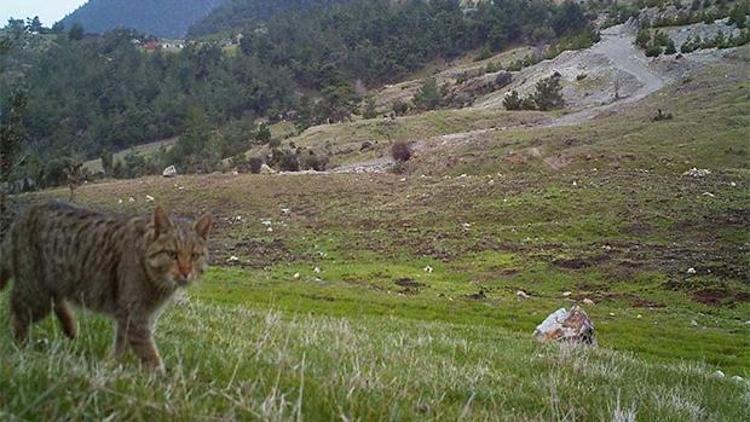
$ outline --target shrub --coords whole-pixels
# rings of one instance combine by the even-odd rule
[[[294,151],[286,150],[281,156],[279,163],[279,169],[282,171],[292,172],[296,172],[300,170],[300,164],[297,155]]]
[[[667,43],[667,45],[664,50],[664,54],[668,55],[672,55],[676,53],[676,48],[674,43],[673,40],[669,39]]]
[[[649,29],[642,29],[638,31],[636,36],[635,43],[638,46],[642,49],[647,49],[651,41],[651,35]]]
[[[254,174],[259,174],[264,163],[263,159],[258,157],[251,157],[248,161],[247,165],[250,172]]]
[[[394,160],[398,163],[407,162],[412,156],[412,152],[410,147],[407,142],[403,141],[397,141],[392,145],[391,150],[391,155]]]
[[[562,107],[564,104],[562,93],[562,87],[560,83],[560,77],[555,75],[541,80],[536,83],[536,90],[533,96],[534,103],[539,110],[546,111]]]
[[[581,81],[587,78],[587,73],[581,73],[577,75],[576,78],[577,81]]]
[[[394,112],[397,116],[401,116],[406,115],[409,109],[409,105],[397,99],[393,102],[392,107],[392,108]]]
[[[662,47],[657,45],[650,45],[645,51],[645,55],[648,57],[657,57],[662,54]]]
[[[376,101],[374,96],[370,95],[365,98],[363,110],[363,117],[366,119],[371,119],[377,117],[376,105]]]
[[[303,170],[308,170],[323,171],[326,169],[328,162],[328,158],[324,156],[320,156],[316,155],[314,151],[308,150],[306,154],[299,154],[303,156],[300,163]]]
[[[422,110],[433,110],[439,107],[443,101],[443,97],[439,86],[434,78],[429,78],[423,81],[422,85],[414,98],[414,103],[416,107]]]
[[[657,114],[658,115],[654,116],[653,121],[673,120],[673,116],[672,113],[663,113],[661,109],[657,109]]]
[[[504,97],[503,102],[504,107],[508,110],[521,110],[521,99],[517,91],[513,90]]]

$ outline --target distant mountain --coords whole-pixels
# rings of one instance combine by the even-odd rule
[[[190,26],[204,18],[213,10],[230,0],[91,0],[82,6],[61,21],[68,29],[75,23],[81,24],[88,33],[102,33],[120,26],[134,29],[138,31],[166,38],[184,38]]]
[[[270,19],[276,15],[287,11],[298,10],[303,10],[316,7],[324,7],[347,2],[349,0],[230,0],[213,10],[204,18],[194,24],[189,30],[189,36],[197,37],[215,33],[228,32],[241,29],[251,24]]]

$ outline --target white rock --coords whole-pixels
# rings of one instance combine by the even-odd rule
[[[433,268],[429,265],[425,267],[424,266],[423,271],[427,273],[431,273],[433,272]]]
[[[260,172],[258,173],[263,174],[275,174],[278,172],[277,171],[273,169],[266,164],[265,163],[261,165]]]
[[[238,176],[239,175],[239,171],[235,170],[233,170],[231,174],[234,176]]]
[[[469,230],[471,228],[471,224],[469,223],[462,223],[462,226],[464,230]]]
[[[640,315],[639,313],[636,317],[637,319],[641,319],[642,317],[641,313]]]
[[[730,186],[735,187],[738,185],[734,182],[732,182],[731,181]]]
[[[568,291],[566,291],[562,293],[563,298],[564,297],[568,297],[572,295],[572,292]]]
[[[692,267],[687,270],[687,274],[693,275],[697,273],[696,269]]]
[[[708,169],[698,169],[694,167],[694,168],[691,169],[686,171],[681,175],[686,176],[698,178],[706,176],[711,174],[711,171]]]
[[[281,208],[281,210],[282,214],[287,215],[290,213],[290,209],[288,208]]]
[[[271,232],[273,232],[273,228],[272,227],[268,227],[266,231],[270,233]]]
[[[156,199],[155,198],[149,195],[146,195],[145,198],[147,202],[152,202]]]
[[[298,272],[294,274],[293,277],[295,279],[299,279],[301,275],[300,274],[299,272]]]
[[[693,326],[697,326],[699,325],[697,321],[695,320],[691,320],[691,325]]]
[[[315,267],[313,271],[315,271],[313,272],[317,274],[321,273],[321,269],[319,267]]]
[[[123,200],[122,199],[118,199],[118,204],[122,204],[123,202]]]
[[[178,174],[176,169],[174,165],[171,165],[169,166],[163,170],[163,174],[162,172],[163,177],[174,177]]]
[[[577,185],[577,181],[573,181],[572,184],[572,186],[576,187]]]
[[[135,202],[135,198],[133,197],[129,197],[128,202]]]
[[[405,177],[403,178],[400,179],[401,182],[405,182],[407,180]]]
[[[614,317],[615,315],[616,314],[611,312],[607,315]]]
[[[717,370],[711,374],[711,377],[715,379],[721,379],[725,378],[725,374],[720,370]]]
[[[715,197],[715,195],[709,192],[705,192],[701,195],[704,196],[705,196],[713,198]]]
[[[594,324],[580,307],[575,306],[569,312],[563,307],[549,315],[541,324],[537,326],[534,332],[534,336],[540,341],[544,342],[559,341],[580,344],[597,345],[595,334]]]
[[[227,260],[228,263],[232,263],[239,262],[240,260],[240,258],[234,255],[231,255]]]
[[[265,219],[261,220],[261,223],[266,226],[270,226],[272,225],[272,221],[269,219]]]
[[[529,295],[525,292],[521,290],[519,290],[516,292],[516,296],[523,299],[527,299],[530,298],[530,295]]]
[[[594,306],[595,304],[596,303],[592,300],[588,298],[584,298],[582,302],[582,303],[587,305],[590,306]]]
[[[743,382],[744,380],[745,379],[740,376],[737,375],[733,376],[732,375],[731,380],[732,380],[736,382]]]

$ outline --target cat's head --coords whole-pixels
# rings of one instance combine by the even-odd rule
[[[212,222],[211,214],[206,214],[194,222],[185,219],[171,218],[161,207],[157,207],[153,214],[148,237],[145,262],[146,270],[152,282],[167,290],[172,290],[178,287],[183,287],[196,280],[207,267],[208,257],[207,238]]]

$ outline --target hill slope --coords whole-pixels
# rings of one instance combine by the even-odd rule
[[[127,27],[158,36],[170,38],[179,38],[185,36],[189,27],[194,23],[208,15],[212,10],[226,2],[226,0],[92,0],[69,15],[65,17],[62,21],[66,28],[70,28],[75,22],[81,24],[87,32],[101,33],[119,27]]]

